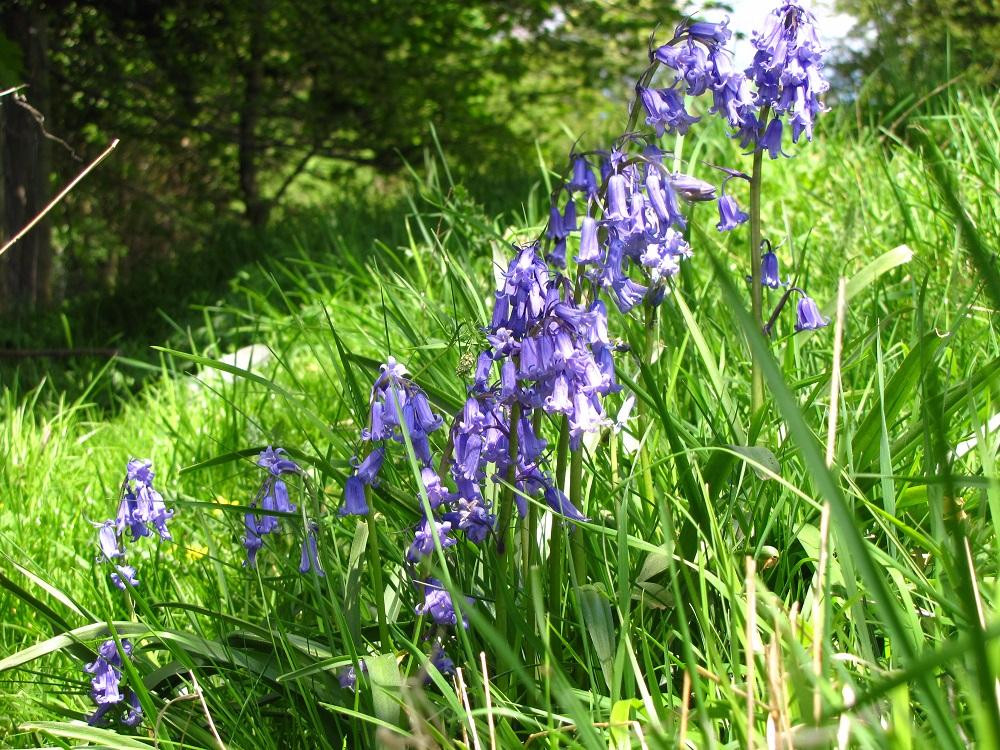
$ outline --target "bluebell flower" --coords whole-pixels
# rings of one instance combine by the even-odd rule
[[[673,173],[668,178],[671,188],[686,200],[693,202],[700,202],[714,200],[716,189],[714,185],[698,178],[680,173]]]
[[[741,210],[732,196],[724,193],[718,200],[718,204],[720,219],[716,226],[719,231],[728,231],[735,228],[749,219],[749,215]]]
[[[410,563],[415,563],[434,552],[434,533],[431,529],[432,525],[437,534],[438,540],[442,548],[448,548],[458,543],[454,537],[450,536],[452,525],[450,521],[437,522],[437,520],[429,522],[425,517],[415,529],[414,539],[406,554],[406,558]]]
[[[424,467],[421,471],[421,481],[423,485],[432,510],[452,500],[452,494],[443,485],[441,479],[435,471],[429,467]]]
[[[436,642],[431,651],[429,662],[444,676],[449,676],[455,673],[455,663],[449,656],[440,642]]]
[[[296,506],[290,502],[288,490],[287,486],[284,481],[279,479],[274,481],[266,493],[262,506],[269,510],[285,513],[292,513],[296,510]]]
[[[717,84],[712,87],[713,97],[713,105],[710,112],[719,114],[725,118],[730,126],[740,131],[748,122],[752,124],[756,122],[753,112],[755,104],[749,81],[744,74],[736,72],[731,72],[719,77]]]
[[[728,28],[728,17],[721,22],[688,21],[678,27],[675,31],[675,37],[686,32],[688,36],[706,45],[715,46],[725,45],[733,34]]]
[[[467,540],[475,544],[480,544],[486,540],[496,524],[496,517],[487,506],[477,487],[468,482],[452,505],[452,510],[444,514],[443,518],[451,523],[453,528],[460,530],[464,533]]]
[[[287,484],[279,477],[291,474],[302,474],[301,468],[291,460],[283,457],[284,449],[268,447],[258,455],[257,465],[267,470],[267,474],[263,480],[254,499],[250,503],[251,511],[245,515],[245,531],[243,543],[246,552],[245,567],[255,568],[257,554],[263,545],[263,537],[278,531],[280,527],[280,516],[274,514],[292,514],[297,508],[291,503]],[[259,503],[263,513],[258,517],[255,511]]]
[[[623,174],[617,173],[609,177],[607,185],[607,205],[604,218],[618,221],[629,218],[628,196],[628,182]]]
[[[137,726],[142,721],[143,712],[137,695],[135,691],[129,691],[129,696],[127,700],[127,709],[122,717],[121,722],[124,726],[131,727]]]
[[[94,661],[85,665],[84,670],[93,676],[91,680],[91,696],[97,705],[118,703],[121,699],[119,688],[121,676],[121,658],[114,640],[108,639],[98,647],[98,656]]]
[[[768,251],[762,255],[761,262],[761,282],[763,286],[774,289],[787,285],[788,281],[782,282],[779,273],[779,265],[777,255],[772,251]]]
[[[276,477],[283,474],[294,473],[301,473],[300,467],[292,460],[285,456],[286,452],[283,448],[274,449],[270,445],[259,454],[257,461],[257,465],[268,470]]]
[[[92,725],[97,724],[113,707],[122,702],[123,697],[120,684],[121,678],[122,657],[114,640],[108,639],[98,647],[96,660],[84,666],[85,672],[91,675],[91,697],[98,709],[87,721]],[[132,657],[132,644],[126,638],[121,641],[124,657]]]
[[[151,486],[155,475],[152,465],[152,462],[148,459],[137,459],[133,458],[127,463],[126,472],[126,477],[127,481],[146,486]]]
[[[612,297],[620,311],[625,314],[642,302],[648,290],[646,287],[633,280],[627,276],[621,275],[615,278],[612,283],[610,289]]]
[[[781,155],[785,155],[782,149],[782,137],[783,127],[781,118],[774,118],[768,125],[760,139],[759,147],[768,152],[771,159],[776,159]]]
[[[129,565],[120,565],[115,567],[115,571],[110,574],[110,579],[115,586],[121,590],[126,590],[126,583],[130,586],[134,587],[138,586],[139,581],[136,577],[136,569]]]
[[[343,502],[338,512],[340,516],[351,515],[368,515],[369,511],[365,496],[365,486],[363,482],[356,474],[347,478],[345,485]]]
[[[256,557],[263,544],[262,532],[258,526],[257,518],[254,513],[250,512],[245,515],[245,531],[243,543],[246,553],[246,558],[243,566],[252,568],[256,567]]]
[[[646,123],[654,127],[658,136],[662,136],[664,132],[682,134],[686,133],[692,123],[698,122],[700,118],[689,114],[685,108],[683,94],[674,88],[654,89],[639,87],[638,91],[640,99],[647,113]]]
[[[822,316],[815,301],[805,294],[801,294],[800,298],[797,305],[797,320],[795,326],[795,331],[812,330],[824,327],[829,324],[829,319]]]
[[[566,204],[564,213],[560,213],[558,206],[553,202],[550,211],[550,219],[546,232],[546,236],[555,243],[555,249],[550,256],[550,263],[555,255],[554,265],[565,268],[565,252],[566,240],[570,233],[576,230],[576,208],[574,200],[571,196]]]
[[[386,451],[384,446],[380,445],[372,450],[365,459],[356,465],[355,474],[363,484],[373,486],[377,485],[378,476],[384,461]]]
[[[571,502],[562,490],[549,483],[545,489],[544,496],[545,500],[552,509],[563,516],[572,521],[588,521],[587,517],[582,514]]]
[[[391,356],[380,368],[380,373],[372,388],[369,403],[369,425],[360,433],[364,441],[380,441],[390,439],[402,445],[406,442],[401,428],[404,424],[418,455],[423,458],[429,451],[425,450],[426,436],[442,426],[443,420],[433,413],[425,393],[408,378],[405,368]]]
[[[115,521],[109,520],[98,526],[98,540],[102,555],[107,560],[115,559],[123,557],[124,551],[119,547],[118,534]]]
[[[440,415],[433,412],[426,394],[421,390],[417,388],[413,388],[411,401],[416,428],[426,435],[435,431],[443,426],[443,419]]]
[[[653,285],[657,285],[676,274],[680,268],[680,261],[691,255],[690,247],[684,239],[682,234],[672,228],[668,228],[658,241],[647,243],[638,258],[639,264],[646,270]]]
[[[148,503],[149,513],[149,521],[156,530],[162,540],[171,540],[172,536],[167,528],[166,523],[174,515],[174,511],[167,508],[161,495],[151,487],[140,487],[137,491],[142,500],[139,501]]]
[[[120,535],[127,529],[131,534],[133,541],[145,536],[149,536],[150,532],[145,521],[139,512],[137,497],[131,490],[126,489],[123,493],[118,509],[115,521],[116,532]]]
[[[490,351],[483,351],[478,355],[477,362],[474,374],[474,383],[471,389],[473,393],[478,394],[484,393],[488,388],[494,361]]]
[[[647,173],[645,185],[650,204],[659,220],[664,227],[674,226],[682,228],[686,225],[686,219],[682,213],[673,188],[661,179],[658,168],[652,166]]]
[[[434,578],[430,578],[425,581],[419,581],[415,582],[423,592],[424,600],[422,604],[418,605],[415,609],[416,615],[428,615],[436,625],[457,626],[458,618],[451,595],[439,580]],[[468,620],[463,615],[462,626],[468,628]],[[467,599],[467,603],[471,604],[471,600]]]
[[[318,577],[325,577],[325,573],[320,564],[317,551],[317,541],[318,525],[313,522],[308,522],[302,545],[299,572],[304,574],[314,569]]]
[[[168,520],[174,515],[174,511],[167,508],[163,498],[152,485],[154,474],[151,461],[147,459],[132,459],[128,462],[122,496],[115,521],[116,528],[119,536],[127,529],[131,532],[133,540],[149,535],[152,530],[157,531],[161,539],[168,540],[172,538],[166,526]]]
[[[597,181],[586,158],[580,155],[574,155],[572,158],[572,175],[570,180],[567,184],[567,188],[571,193],[576,192],[583,192],[588,200],[596,197],[598,189]]]
[[[357,692],[357,672],[353,664],[343,668],[339,671],[337,677],[340,688],[351,690],[353,692]],[[367,666],[364,659],[359,659],[359,665],[362,673],[367,673]]]

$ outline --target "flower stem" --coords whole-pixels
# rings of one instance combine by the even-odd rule
[[[582,479],[583,457],[583,447],[581,444],[578,449],[572,453],[570,468],[570,488],[569,497],[571,505],[586,515],[585,509],[582,505]],[[579,529],[575,529],[571,539],[571,549],[576,581],[578,586],[585,582],[586,574],[586,552],[583,533]]]
[[[549,556],[548,565],[548,609],[556,623],[560,622],[562,606],[561,597],[563,578],[563,543],[565,530],[553,514],[550,532]],[[568,418],[564,417],[561,425],[559,441],[557,448],[555,484],[558,489],[563,490],[565,482],[568,461],[569,445]]]
[[[518,424],[520,420],[520,403],[516,401],[511,405],[509,424],[508,447],[509,464],[505,480],[507,484],[503,489],[501,498],[500,513],[498,520],[497,553],[509,559],[509,548],[511,539],[510,526],[513,513],[514,501],[514,483],[516,478],[518,451]]]
[[[390,652],[394,649],[387,623],[387,618],[385,608],[384,585],[382,577],[382,566],[384,562],[379,549],[378,534],[375,514],[372,514],[369,523],[369,538],[367,546],[368,564],[372,580],[372,585],[377,616],[379,635],[383,652]]]
[[[520,403],[515,400],[510,409],[508,445],[509,466],[506,477],[506,485],[502,491],[497,529],[498,576],[496,594],[496,620],[499,633],[506,635],[507,625],[507,612],[512,592],[512,582],[515,578],[512,563],[513,559],[511,525],[514,503],[514,483],[516,478],[518,449],[518,423],[520,419]]]
[[[640,434],[644,441],[639,455],[642,484],[642,491],[646,501],[650,503],[654,503],[654,489],[650,456],[649,437],[647,433],[651,424],[651,420],[648,411],[648,404],[639,400],[638,411]],[[652,365],[652,359],[656,341],[656,308],[646,304],[645,309],[646,316],[645,325],[645,350],[640,354]]]
[[[761,276],[762,256],[761,252],[762,236],[760,211],[762,179],[763,149],[758,146],[754,153],[750,189],[751,298],[753,319],[757,330],[764,330],[763,309],[763,288]],[[751,386],[751,420],[755,419],[764,406],[764,390],[763,371],[757,356],[752,355]],[[765,106],[761,111],[760,120],[762,132],[766,125],[769,114],[769,107]]]

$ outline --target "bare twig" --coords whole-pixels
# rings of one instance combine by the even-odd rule
[[[892,123],[880,139],[884,140],[887,134],[894,134],[897,127],[906,120],[909,115],[932,97],[956,83],[962,78],[967,75],[967,71],[962,71],[951,79],[937,86],[919,98],[909,107]]]
[[[45,138],[58,144],[68,151],[72,158],[77,161],[82,161],[82,159],[70,145],[64,140],[48,131],[44,125],[45,117],[41,112],[28,102],[26,98],[21,94],[13,96],[13,101],[27,112],[34,119],[42,134]]]
[[[88,174],[109,155],[118,144],[120,140],[116,139],[99,156],[86,167],[38,214],[12,238],[0,248],[0,257],[36,225],[57,204]]]
[[[318,147],[313,145],[288,175],[273,196],[267,201],[271,205],[277,204],[295,179],[301,174],[313,156],[317,155]]]
[[[201,704],[208,723],[209,730],[216,741],[219,750],[226,750],[226,746],[222,741],[211,716],[199,684],[193,672],[189,671],[194,692],[179,696],[165,702],[158,714],[154,724],[153,737],[155,749],[159,747],[159,728],[166,713],[171,706],[180,702],[194,700],[198,700]]]
[[[813,720],[818,724],[822,709],[822,696],[820,685],[823,668],[823,645],[826,601],[825,596],[826,576],[829,554],[829,532],[831,508],[829,502],[825,501],[821,509],[819,550],[814,601],[813,652],[813,670],[816,677],[816,682],[813,698]],[[840,277],[838,287],[830,397],[830,407],[827,437],[826,466],[831,467],[835,457],[838,412],[841,378],[842,343],[844,331],[844,320],[846,312],[846,278]]]
[[[691,685],[691,674],[686,668],[683,674],[682,695],[682,701],[680,722],[678,747],[683,748],[686,743],[688,725],[689,721]]]
[[[196,694],[199,699],[203,709],[204,714],[208,723],[208,727],[220,750],[226,750],[225,744],[223,743],[212,718],[201,688],[193,671],[189,671]]]
[[[467,689],[464,680],[462,668],[456,668],[456,677],[459,687],[459,692],[466,714],[475,750],[482,750],[482,748],[472,711]]]
[[[494,722],[492,711],[492,705],[490,685],[486,657],[484,651],[480,651],[480,657],[481,661],[486,707],[488,725],[490,737],[490,747],[493,750],[497,747]]]

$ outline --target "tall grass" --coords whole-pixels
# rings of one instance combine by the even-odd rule
[[[392,353],[445,413],[459,409],[493,288],[493,264],[514,240],[532,237],[543,222],[545,189],[510,199],[522,214],[494,219],[475,206],[442,170],[427,172],[395,241],[317,242],[321,225],[236,282],[226,304],[204,306],[202,329],[157,351],[158,374],[110,420],[90,405],[90,390],[71,402],[43,387],[17,396],[6,389],[0,419],[0,606],[5,613],[0,632],[0,738],[10,746],[224,747],[757,747],[991,747],[1000,743],[995,682],[1000,670],[995,612],[1000,491],[996,475],[999,349],[994,291],[1000,140],[993,101],[955,98],[948,113],[913,121],[928,137],[895,144],[843,124],[764,176],[772,200],[764,225],[838,326],[799,336],[784,321],[768,343],[747,324],[743,238],[719,238],[707,213],[695,210],[691,241],[697,252],[662,308],[649,350],[642,321],[617,318],[613,334],[633,344],[618,373],[645,419],[626,418],[587,447],[582,474],[583,509],[591,520],[573,530],[554,598],[548,592],[543,565],[525,568],[499,629],[488,598],[497,565],[492,546],[462,548],[451,568],[457,587],[475,597],[456,657],[462,675],[453,681],[429,669],[402,554],[419,513],[411,466],[402,450],[388,464],[367,523],[335,516],[378,362]],[[113,514],[124,463],[131,454],[154,458],[159,485],[177,510],[173,543],[142,546],[133,616],[98,564],[91,524]],[[268,443],[291,448],[312,482],[293,486],[293,500],[320,522],[319,551],[326,578],[299,575],[296,525],[262,552],[258,570],[242,568],[242,519],[260,478],[251,458]],[[147,709],[147,722],[130,737],[79,723],[92,710],[81,665],[110,631],[138,643],[132,682]],[[762,424],[749,425],[749,340],[763,360],[770,405]],[[732,144],[716,131],[684,145],[689,158],[732,163]],[[221,358],[247,341],[264,344],[271,354],[245,369]],[[356,693],[339,687],[337,671],[363,657],[370,672]],[[653,492],[644,490],[641,455],[648,456]]]

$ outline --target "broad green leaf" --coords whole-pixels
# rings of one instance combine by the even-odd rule
[[[402,679],[398,666],[395,654],[382,654],[365,658],[370,682],[372,686],[372,696],[375,715],[379,720],[393,726],[398,725],[400,711],[402,700],[401,693]]]
[[[849,302],[854,297],[873,283],[881,276],[895,268],[912,260],[914,253],[905,243],[877,257],[848,279],[845,290],[845,300]],[[829,317],[835,313],[837,301],[833,298],[822,306],[822,312]]]

